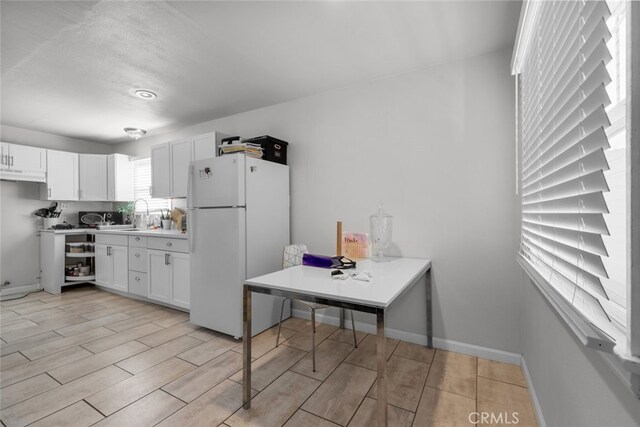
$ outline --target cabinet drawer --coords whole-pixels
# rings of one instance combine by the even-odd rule
[[[133,271],[129,271],[129,291],[130,293],[146,297],[148,297],[148,293],[147,274]]]
[[[129,236],[128,239],[128,243],[130,247],[141,247],[146,248],[147,246],[147,237],[145,236]]]
[[[189,253],[188,239],[174,239],[170,238],[150,237],[148,240],[148,248],[157,250],[178,252]]]
[[[131,247],[129,249],[129,269],[134,271],[146,273],[147,271],[147,248]]]
[[[96,238],[95,242],[98,244],[115,245],[123,246],[127,246],[127,235],[105,234],[96,234],[95,238]]]

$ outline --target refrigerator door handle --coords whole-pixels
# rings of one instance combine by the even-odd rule
[[[193,209],[193,181],[194,167],[192,163],[189,166],[188,171],[187,192],[187,209]]]
[[[189,248],[189,252],[193,252],[194,248],[194,236],[193,229],[196,222],[195,219],[197,209],[187,208],[187,214],[188,222],[187,229]]]
[[[193,230],[195,223],[195,210],[193,207],[193,182],[194,166],[191,162],[188,169],[187,194],[187,216],[188,220],[187,229],[188,236],[189,252],[193,252],[194,245],[193,238],[194,240]]]

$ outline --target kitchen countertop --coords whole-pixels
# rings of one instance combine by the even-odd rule
[[[178,230],[165,230],[161,229],[153,230],[154,229],[136,231],[132,230],[100,230],[88,228],[78,228],[74,229],[66,230],[41,229],[40,232],[59,234],[117,234],[156,237],[174,238],[181,239],[187,239],[188,235]]]

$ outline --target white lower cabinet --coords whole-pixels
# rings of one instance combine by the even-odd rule
[[[147,273],[147,249],[139,247],[129,246],[129,270],[143,273]]]
[[[134,271],[129,271],[129,292],[136,295],[146,297],[148,296],[148,287],[147,274],[142,272]]]
[[[147,249],[148,269],[148,298],[150,299],[184,308],[189,308],[190,275],[189,272],[189,255],[184,253],[154,250]]]
[[[172,303],[183,308],[190,308],[190,259],[188,254],[180,253],[172,253],[170,259],[172,268],[171,272],[172,282]]]
[[[97,243],[95,244],[96,283],[102,286],[125,292],[129,292],[128,280],[129,276],[128,265],[128,248],[125,246],[120,246]]]
[[[182,238],[160,237],[152,237],[114,233],[99,233],[95,235],[94,252],[89,253],[94,260],[92,264],[95,268],[95,280],[92,276],[86,281],[123,293],[127,293],[187,310],[190,308],[190,256],[188,252],[188,241]],[[40,257],[41,283],[47,292],[59,294],[62,286],[71,282],[65,282],[65,243],[92,241],[85,235],[80,235],[49,232],[42,232],[40,240]],[[87,261],[79,257],[74,256],[68,259]]]

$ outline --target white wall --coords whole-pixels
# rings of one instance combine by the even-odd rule
[[[640,403],[630,390],[616,377],[612,370],[595,350],[586,348],[576,338],[536,289],[523,272],[523,295],[522,350],[547,426],[582,427],[598,427],[603,426],[630,427],[640,425]]]
[[[14,143],[64,151],[101,154],[112,154],[114,146],[106,144],[71,138],[53,134],[14,127],[4,125],[0,125],[0,139],[4,142]]]
[[[0,282],[10,281],[12,286],[18,286],[39,283],[39,244],[38,229],[43,227],[43,221],[32,214],[36,209],[49,206],[50,202],[39,200],[39,183],[0,181]],[[107,145],[6,126],[1,126],[0,137],[1,141],[39,147],[85,153],[111,153],[113,147]],[[112,203],[90,202],[69,202],[69,208],[65,209],[61,217],[71,223],[77,223],[77,212],[87,210],[111,210]]]
[[[510,49],[337,90],[200,124],[171,134],[145,137],[136,143],[128,142],[117,146],[116,151],[136,155],[147,155],[151,144],[213,130],[249,137],[266,134],[290,141],[292,241],[307,243],[314,253],[331,254],[335,251],[335,222],[342,219],[346,231],[368,231],[368,219],[381,199],[394,218],[393,254],[433,259],[435,335],[442,338],[519,353],[520,298],[519,269],[515,261],[518,238],[517,200],[514,191],[514,132],[513,81],[509,74]],[[419,284],[389,314],[391,328],[425,336],[424,312],[425,300],[424,287]]]

